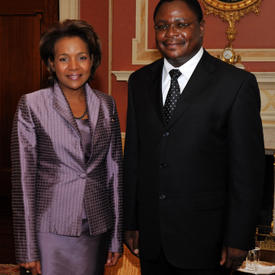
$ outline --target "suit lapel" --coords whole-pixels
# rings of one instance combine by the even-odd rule
[[[175,113],[167,126],[169,127],[173,125],[184,113],[189,107],[196,98],[196,97],[200,96],[203,92],[207,90],[207,87],[212,80],[212,73],[215,69],[215,66],[212,61],[214,59],[205,51],[200,61],[194,71],[178,101]]]
[[[91,159],[92,154],[96,139],[95,133],[97,132],[95,131],[99,115],[100,105],[100,100],[95,93],[87,83],[85,87],[86,93],[86,100],[88,111],[89,122],[91,134],[91,153],[90,158],[88,161],[88,163]]]
[[[163,123],[162,112],[162,104],[163,106],[162,99],[162,78],[163,62],[163,58],[152,64],[151,71],[151,79],[149,80],[148,93],[150,100],[151,103],[153,107],[152,109],[154,110],[158,117],[160,122]]]
[[[72,112],[66,99],[63,93],[58,84],[59,83],[55,83],[53,89],[53,95],[54,93],[53,101],[53,105],[56,110],[64,119],[74,130],[80,137],[80,133],[75,120],[73,116]]]
[[[53,90],[54,95],[53,100],[53,105],[54,107],[57,111],[63,118],[74,130],[78,135],[80,140],[81,140],[81,135],[76,122],[74,118],[68,103],[63,93],[58,84],[59,83],[55,83]],[[92,153],[95,137],[95,130],[98,119],[100,105],[100,101],[99,99],[94,92],[90,87],[89,84],[85,84],[86,98],[86,102],[88,110],[89,123],[91,134],[91,151]]]
[[[98,119],[100,103],[100,101],[96,94],[95,93],[88,84],[85,85],[86,95],[86,101],[88,110],[88,114],[89,118],[90,128],[92,136],[94,136],[94,134],[96,126]]]

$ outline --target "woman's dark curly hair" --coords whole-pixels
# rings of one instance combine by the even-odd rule
[[[49,65],[49,60],[54,62],[54,47],[56,42],[60,39],[66,37],[78,37],[84,41],[87,45],[90,55],[93,61],[91,72],[90,79],[92,79],[97,68],[100,64],[101,60],[101,45],[99,39],[92,26],[86,22],[82,20],[66,20],[62,22],[59,22],[43,34],[40,40],[40,55],[43,61],[48,68],[54,79],[56,79],[55,71],[54,73]]]

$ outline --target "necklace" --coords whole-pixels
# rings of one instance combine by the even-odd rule
[[[74,116],[75,119],[82,119],[87,113],[87,108],[86,108],[83,114],[79,117]]]

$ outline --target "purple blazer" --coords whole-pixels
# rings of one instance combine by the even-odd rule
[[[14,120],[11,145],[12,165],[12,184],[14,231],[17,262],[27,262],[40,259],[36,232],[49,232],[69,236],[77,236],[81,235],[82,216],[83,206],[85,209],[91,235],[96,235],[111,230],[110,251],[115,252],[122,251],[122,156],[120,128],[115,103],[112,97],[91,88],[86,84],[86,96],[91,134],[91,157],[86,163],[81,142],[81,136],[70,108],[59,86],[55,83],[54,87],[48,88],[24,95],[20,99]]]

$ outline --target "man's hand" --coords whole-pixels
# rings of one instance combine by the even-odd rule
[[[125,232],[125,243],[128,248],[135,256],[139,256],[139,250],[138,246],[139,236],[139,231],[130,231],[130,230]]]
[[[248,252],[245,250],[243,250],[235,248],[227,247],[223,247],[221,256],[220,265],[224,265],[227,268],[234,270],[238,269],[242,264],[246,257]]]
[[[108,266],[112,266],[116,265],[118,261],[121,256],[121,253],[117,252],[108,252],[107,260],[105,265]]]
[[[26,269],[32,270],[31,271],[32,275],[42,274],[41,273],[41,266],[40,261],[33,261],[35,262],[22,263],[19,265],[25,268]]]

